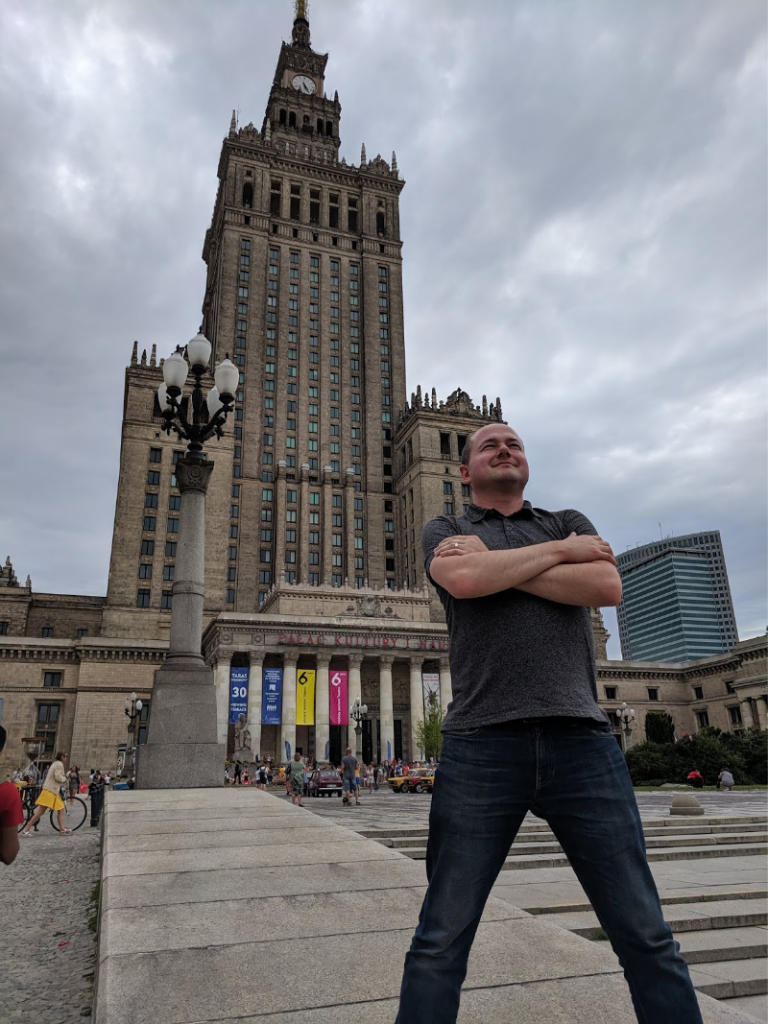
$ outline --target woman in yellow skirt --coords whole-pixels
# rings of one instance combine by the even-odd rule
[[[56,760],[51,764],[36,803],[37,808],[26,829],[20,833],[26,838],[32,835],[32,829],[48,809],[58,812],[58,827],[60,835],[71,835],[71,830],[64,827],[64,811],[65,805],[60,795],[60,789],[66,780],[65,762],[69,759],[67,752],[59,752],[56,756]]]

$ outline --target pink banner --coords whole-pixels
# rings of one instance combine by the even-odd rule
[[[331,671],[329,681],[330,725],[349,725],[348,701],[348,671]]]

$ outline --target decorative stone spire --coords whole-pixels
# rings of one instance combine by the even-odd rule
[[[266,144],[271,144],[272,131],[270,119],[267,118],[264,133],[264,139]]]
[[[422,390],[420,385],[418,385],[416,391],[415,399],[414,404],[416,408],[422,408]]]
[[[228,134],[230,138],[235,137],[237,130],[237,125],[236,110],[233,109],[230,123],[229,132]]]
[[[361,147],[361,157],[360,161],[361,167],[367,166],[367,160],[365,143],[363,143]]]
[[[153,344],[151,349],[150,362],[149,366],[155,368],[157,364],[156,361],[156,344]]]
[[[138,342],[135,340],[133,344],[130,366],[136,366],[138,361]]]
[[[311,43],[309,22],[308,19],[308,0],[295,0],[295,18],[292,31],[292,35],[293,45],[304,48],[310,48]]]
[[[438,408],[437,396],[436,389],[433,387],[431,390],[431,407],[433,411],[436,411]]]
[[[0,568],[0,586],[9,587],[18,587],[19,585],[11,561],[10,556],[7,556],[4,568]]]
[[[146,349],[143,349],[142,352],[140,364],[142,367],[146,367],[147,363],[147,356]]]
[[[396,153],[393,149],[392,156],[391,165],[391,169],[394,175],[398,177],[398,167]]]
[[[502,409],[501,402],[499,396],[496,399],[496,412],[498,420],[501,421],[502,419]]]

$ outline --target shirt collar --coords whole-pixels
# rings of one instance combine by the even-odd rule
[[[466,515],[470,522],[476,523],[488,518],[505,518],[509,519],[520,518],[542,518],[542,511],[533,507],[529,501],[525,500],[522,507],[515,512],[507,516],[503,516],[498,510],[485,508],[472,504],[468,508]]]

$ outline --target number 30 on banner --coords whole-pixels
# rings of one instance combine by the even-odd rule
[[[248,692],[247,687],[234,685],[232,687],[232,691],[231,695],[233,699],[241,698],[242,699],[246,698]]]

